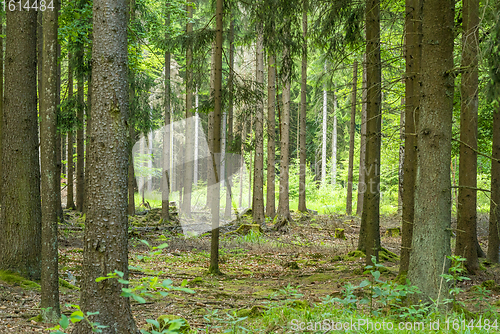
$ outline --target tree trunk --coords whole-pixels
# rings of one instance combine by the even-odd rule
[[[210,178],[211,180],[209,189],[211,193],[211,220],[212,224],[211,247],[210,262],[209,273],[216,274],[220,274],[219,265],[219,242],[220,188],[219,178],[221,138],[220,127],[221,129],[222,95],[222,57],[223,35],[223,0],[217,0],[216,5],[216,32],[215,55],[214,99],[213,124],[211,155]]]
[[[455,254],[466,258],[465,266],[469,273],[474,274],[479,270],[479,265],[477,247],[477,214],[476,210],[477,202],[477,158],[477,145],[478,95],[478,62],[479,32],[479,0],[463,0],[462,68],[465,68],[461,80],[461,102],[460,125],[460,146],[458,206],[457,211],[457,233]]]
[[[267,183],[266,206],[266,216],[274,218],[276,212],[275,201],[275,144],[276,140],[275,127],[276,127],[275,120],[275,87],[276,81],[275,60],[274,56],[270,54],[268,58],[268,102],[267,107],[268,111],[267,118],[267,133],[268,137],[267,148]],[[301,196],[299,193],[299,201]]]
[[[76,175],[76,209],[81,212],[83,211],[84,193],[84,116],[84,79],[82,65],[83,67],[84,55],[83,44],[79,44],[76,54],[76,58],[77,66],[76,70],[77,80],[77,117],[79,125],[76,135],[77,152]]]
[[[57,66],[57,27],[58,10],[44,12],[43,18],[42,87],[40,118],[41,176],[42,237],[42,258],[41,283],[41,307],[44,320],[51,323],[56,323],[60,317],[59,298],[58,263],[58,242],[57,238],[58,226],[58,208],[57,193],[60,188],[57,165],[57,99]]]
[[[451,0],[427,0],[422,10],[422,59],[426,59],[426,66],[421,67],[421,94],[419,124],[417,141],[418,151],[417,155],[418,167],[415,185],[415,205],[412,248],[408,272],[408,277],[413,285],[417,285],[423,294],[415,297],[426,302],[432,300],[439,304],[438,296],[446,297],[444,292],[448,290],[440,275],[448,272],[449,262],[445,257],[451,254],[450,246],[451,206],[451,185],[450,174],[452,121],[454,78],[450,73],[453,68],[454,11],[455,2]]]
[[[327,85],[325,82],[323,85],[323,110],[322,117],[323,115],[322,122],[322,148],[321,171],[321,186],[325,185],[326,181],[326,174],[327,168],[326,164],[327,158],[326,160],[327,144],[327,120],[328,116],[327,112],[328,108],[327,109],[328,100]],[[327,78],[327,64],[325,60],[324,71]],[[333,174],[332,179],[333,181]],[[333,160],[332,163],[333,165]]]
[[[349,151],[348,179],[347,191],[346,210],[346,215],[351,215],[352,211],[352,202],[353,174],[354,152],[354,148],[355,130],[356,132],[355,126],[356,104],[357,80],[357,69],[358,65],[357,61],[354,61],[353,68],[353,83],[351,99],[351,111],[350,128]]]
[[[163,146],[162,154],[163,153],[162,198],[162,220],[165,222],[170,220],[169,212],[170,178],[169,174],[170,170],[170,140],[169,131],[171,119],[170,112],[170,103],[171,87],[170,83],[171,77],[170,71],[171,59],[171,54],[167,51],[164,56],[165,77],[164,80],[164,117]],[[170,26],[170,13],[168,12],[167,17],[165,24],[167,28]],[[167,2],[166,9],[168,11],[170,4]],[[195,164],[198,164],[195,159]]]
[[[4,50],[3,52],[4,44],[4,39],[0,37],[0,158],[3,158],[2,151],[2,135],[3,114],[4,80]],[[3,164],[0,160],[0,194],[2,191],[3,187],[2,170],[2,166]],[[3,20],[0,23],[0,34],[4,35],[5,31]]]
[[[75,209],[74,196],[74,158],[73,160],[74,152],[73,148],[74,146],[74,133],[71,129],[67,135],[67,194],[66,209]],[[68,98],[70,101],[73,97],[73,69],[71,65],[72,61],[72,55],[70,52],[68,55]]]
[[[63,140],[65,137],[61,135],[61,131],[57,128],[56,135],[56,163],[57,161],[56,169],[57,167],[56,173],[57,185],[56,189],[57,203],[57,215],[60,222],[64,222],[64,214],[63,210],[62,205],[61,173],[63,164],[62,162],[63,144]],[[56,71],[56,108],[59,110],[61,102],[61,62],[58,61]],[[56,43],[57,53],[57,59],[59,59],[61,55],[61,45],[58,43]],[[56,0],[55,9],[59,15],[61,7],[61,2]],[[57,22],[56,28],[57,30],[59,26]]]
[[[403,174],[402,211],[402,234],[401,249],[400,274],[404,275],[408,272],[412,243],[414,223],[415,187],[417,168],[417,138],[420,108],[421,90],[420,92],[422,49],[422,25],[421,21],[423,0],[407,0],[406,7],[406,68],[405,91],[405,121]]]
[[[0,220],[0,258],[0,269],[11,270],[31,279],[40,279],[41,271],[41,217],[40,174],[38,141],[37,96],[36,61],[36,38],[37,16],[36,11],[7,11],[5,67],[5,87],[2,132],[3,155],[1,161],[3,165]]]
[[[337,172],[337,114],[336,116],[337,110],[337,98],[335,90],[334,89],[333,96],[333,101],[334,99],[333,108],[333,116],[332,139],[332,167],[331,182],[332,186],[336,186]],[[326,169],[326,164],[325,167]]]
[[[300,163],[299,168],[299,194],[298,211],[303,212],[307,212],[306,199],[306,167],[307,169],[306,161],[307,157],[306,138],[306,130],[307,94],[307,70],[308,58],[307,49],[308,45],[307,40],[308,33],[307,14],[309,5],[308,0],[304,0],[303,5],[304,6],[303,11],[302,23],[304,43],[302,47],[301,85],[301,97],[300,106],[299,127],[300,131],[299,138]]]
[[[264,147],[263,132],[264,106],[263,100],[257,102],[255,117],[255,146],[254,169],[253,196],[252,205],[253,221],[261,225],[264,221],[264,196],[263,192],[264,180]],[[262,89],[264,82],[264,56],[263,33],[263,27],[261,23],[257,29],[256,58],[256,80],[259,90]]]
[[[362,86],[362,103],[361,118],[360,141],[360,153],[359,174],[358,178],[357,199],[357,208],[356,213],[359,217],[362,213],[364,194],[366,190],[365,175],[365,166],[366,144],[366,138],[367,108],[367,97],[366,66],[366,53],[363,56],[363,63]],[[360,238],[364,235],[363,229],[363,225],[361,225]]]
[[[130,146],[129,149],[129,157],[127,177],[128,199],[128,210],[127,208],[128,215],[135,216],[135,191],[136,185],[135,180],[136,182],[134,166],[133,154],[132,150],[136,140],[136,135],[134,125],[132,121],[128,126]]]
[[[492,160],[491,173],[491,192],[490,207],[489,226],[488,245],[487,256],[488,260],[494,263],[498,263],[500,258],[499,254],[500,248],[500,239],[499,235],[500,227],[500,108],[497,104],[497,109],[493,114],[493,130],[492,157],[497,160]],[[498,86],[498,82],[494,83]],[[497,101],[499,100],[497,96]]]
[[[380,201],[380,159],[381,137],[381,70],[380,47],[380,0],[368,0],[366,8],[366,38],[367,42],[366,46],[367,62],[367,120],[365,174],[365,180],[367,187],[364,197],[362,217],[361,225],[365,225],[365,234],[364,238],[360,237],[358,245],[358,249],[366,252],[366,264],[371,266],[372,262],[371,256],[375,256],[378,262],[378,253],[380,249],[379,217]]]
[[[229,95],[227,119],[227,139],[229,150],[230,152],[233,145],[233,99],[234,101],[233,94],[234,86],[233,82],[234,78],[234,31],[234,19],[231,19],[229,30],[229,66],[228,85]],[[233,160],[226,160],[226,172],[228,176],[226,179],[227,183],[226,188],[226,198],[225,213],[224,215],[226,219],[231,219],[232,201],[232,183],[233,179],[232,175],[235,167],[233,164]]]
[[[103,334],[139,334],[132,316],[129,299],[120,296],[123,285],[113,278],[96,283],[96,279],[116,270],[123,273],[123,279],[128,280],[128,252],[127,181],[128,160],[127,121],[129,113],[128,98],[127,33],[127,3],[123,0],[108,2],[101,0],[94,0],[94,14],[92,61],[92,89],[93,95],[91,113],[92,122],[90,130],[88,184],[88,208],[84,238],[84,252],[82,268],[82,280],[80,304],[83,312],[100,312],[92,316],[92,320],[104,325]],[[74,330],[74,334],[84,334],[91,333],[89,326],[83,321],[78,323]]]
[[[280,187],[279,196],[278,213],[277,211],[278,218],[277,229],[283,228],[291,220],[291,216],[289,206],[289,135],[290,113],[290,95],[291,79],[288,73],[283,79],[283,91],[282,95],[283,103],[283,110],[280,119],[280,127],[281,131],[280,136],[281,147],[280,156]],[[289,57],[289,51],[285,49],[284,54],[284,58]]]
[[[192,89],[193,85],[192,72],[192,48],[188,47],[186,51],[186,111],[185,116],[186,120],[185,137],[185,153],[187,157],[184,162],[184,179],[183,177],[184,188],[182,206],[182,214],[186,217],[191,217],[191,197],[193,180],[194,164],[192,158],[194,154],[194,140],[193,136],[194,130],[193,114],[192,109],[193,109],[192,96],[193,98]],[[192,18],[193,13],[193,9],[192,5],[187,5],[188,18]],[[186,28],[187,34],[192,33],[193,29],[193,24],[189,21]]]

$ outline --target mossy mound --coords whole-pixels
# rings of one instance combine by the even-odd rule
[[[337,228],[335,229],[335,233],[334,237],[337,239],[341,239],[346,240],[345,234],[345,230],[341,228]]]
[[[191,329],[189,323],[183,318],[179,316],[173,315],[160,315],[156,320],[161,328],[159,328],[151,323],[145,326],[145,330],[147,331],[156,330],[160,332],[164,330],[169,328],[173,321],[178,320],[182,321],[182,324],[181,324],[179,329],[178,330],[179,333],[185,334],[189,333]]]
[[[80,290],[80,288],[71,284],[63,279],[61,278],[59,278],[59,286],[64,287],[71,290]]]
[[[330,261],[331,262],[335,262],[342,261],[343,259],[343,257],[339,255],[335,255]]]
[[[305,310],[310,308],[309,302],[306,300],[293,300],[295,301],[288,302],[286,305],[290,308]]]
[[[401,229],[398,227],[394,228],[388,228],[385,233],[386,236],[389,237],[399,237],[401,232]]]
[[[359,258],[363,258],[366,256],[365,253],[359,250],[355,250],[357,251],[352,251],[348,253],[346,257],[344,257],[344,260],[351,261],[355,261],[361,259]]]
[[[258,224],[242,224],[242,225],[238,227],[239,228],[234,231],[229,232],[225,235],[235,234],[246,235],[252,232],[256,234],[260,234],[263,232],[262,227]]]
[[[300,268],[298,264],[296,263],[298,262],[293,261],[291,262],[285,263],[283,266],[283,267],[288,268],[292,270],[299,270]]]
[[[382,262],[396,262],[400,260],[399,256],[392,252],[384,248],[382,248],[379,252],[379,261]]]
[[[14,273],[10,271],[6,271],[0,270],[0,281],[3,281],[7,283],[15,286],[19,286],[24,289],[29,290],[40,290],[40,285],[37,283],[33,281],[28,280],[18,274]]]
[[[478,288],[480,287],[485,288],[488,290],[490,290],[496,292],[500,292],[500,285],[499,285],[493,280],[489,280],[482,282],[480,286],[474,286],[470,289],[474,291],[480,290]]]
[[[237,311],[236,312],[236,316],[240,318],[246,317],[250,318],[254,318],[263,315],[266,310],[267,312],[268,308],[267,307],[258,305],[256,305],[249,309],[241,309]]]
[[[202,285],[204,281],[203,282],[203,278],[199,277],[195,277],[195,278],[191,280],[188,282],[188,286],[192,287]]]

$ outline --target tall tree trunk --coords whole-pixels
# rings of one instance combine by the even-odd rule
[[[187,157],[184,162],[184,179],[183,177],[184,188],[182,206],[182,214],[186,217],[191,217],[191,197],[193,180],[194,164],[192,158],[194,154],[194,142],[193,138],[194,128],[194,121],[192,109],[193,109],[192,96],[193,98],[192,89],[193,85],[192,72],[192,46],[189,46],[186,51],[186,109],[185,116],[186,120],[185,131],[185,152]],[[193,32],[193,24],[189,21],[186,27],[186,31],[188,34]],[[192,18],[193,13],[193,9],[192,5],[187,5],[188,18]]]
[[[31,279],[40,279],[41,271],[41,211],[37,105],[36,51],[37,11],[26,11],[7,11],[6,18],[5,87],[2,132],[2,144],[3,148],[1,161],[3,165],[0,219],[0,269],[11,270]]]
[[[403,187],[404,171],[403,167],[404,163],[404,148],[405,126],[405,116],[404,109],[402,109],[400,115],[400,122],[399,137],[400,141],[399,148],[398,174],[398,204],[397,215],[402,217],[402,209]],[[405,104],[405,99],[403,96],[401,99],[401,107],[404,108]],[[403,82],[404,84],[404,79]]]
[[[422,10],[422,59],[426,59],[426,66],[421,66],[421,94],[419,124],[417,141],[418,151],[417,155],[418,169],[415,185],[415,205],[412,248],[407,278],[422,291],[422,296],[415,296],[420,300],[441,302],[438,300],[439,292],[447,291],[447,287],[441,285],[442,281],[440,275],[448,270],[449,264],[445,257],[451,254],[450,243],[451,205],[451,186],[450,173],[452,120],[454,79],[450,72],[453,68],[454,12],[455,1],[449,0],[426,0]]]
[[[249,175],[248,184],[248,204],[250,208],[252,204],[251,199],[252,201],[252,180],[253,172],[252,174],[253,166],[253,158],[251,153],[250,151],[249,160],[250,164],[248,170],[248,177]],[[253,114],[250,114],[250,119],[248,131],[247,133],[248,137],[248,142],[252,144],[253,126],[254,122],[253,121]]]
[[[222,101],[222,57],[223,35],[223,0],[217,0],[216,5],[216,32],[215,55],[214,101],[213,126],[211,152],[211,157],[210,176],[211,180],[209,189],[211,192],[211,220],[212,224],[211,247],[210,263],[209,272],[213,274],[219,274],[219,242],[220,188],[219,178],[221,133],[220,134],[221,123]]]
[[[164,119],[163,144],[163,148],[162,152],[163,156],[162,195],[162,218],[164,222],[170,220],[169,212],[170,178],[169,174],[170,170],[170,140],[169,131],[171,119],[170,112],[171,96],[171,86],[170,82],[171,78],[170,70],[171,60],[171,55],[169,51],[166,51],[164,57],[165,76],[164,81]],[[169,2],[165,5],[168,12],[165,24],[167,28],[170,26],[170,21]],[[195,164],[198,164],[195,159]]]
[[[84,251],[82,269],[83,276],[80,302],[83,312],[100,312],[93,316],[92,320],[104,325],[103,334],[139,334],[132,315],[128,298],[120,297],[123,285],[114,279],[96,282],[96,278],[104,276],[108,273],[118,271],[123,273],[123,279],[128,280],[128,254],[127,181],[128,159],[127,121],[129,115],[128,92],[127,35],[127,5],[125,0],[106,1],[102,0],[94,0],[93,18],[92,87],[93,96],[91,111],[93,121],[90,130],[90,142],[88,179],[88,207],[84,239]],[[87,334],[92,332],[88,325],[83,321],[78,323],[74,330],[73,334]]]
[[[255,121],[255,146],[254,169],[253,196],[252,206],[253,220],[255,223],[262,224],[264,221],[264,195],[263,191],[264,181],[264,141],[263,135],[264,105],[263,100],[259,100],[256,106]],[[258,89],[261,90],[264,83],[264,56],[263,33],[263,27],[261,23],[257,29],[256,58],[256,81],[259,86]]]
[[[40,118],[41,175],[42,238],[42,258],[41,283],[41,307],[44,320],[51,323],[56,323],[60,317],[59,298],[58,263],[58,242],[57,238],[58,226],[58,208],[57,193],[60,188],[57,165],[57,95],[58,91],[57,86],[57,51],[58,9],[44,12],[43,19],[43,48],[42,57],[43,61],[42,78],[42,88]]]
[[[366,264],[371,266],[372,262],[371,256],[375,256],[378,262],[378,254],[380,247],[379,219],[380,199],[380,159],[381,137],[381,122],[382,118],[381,111],[381,69],[380,46],[380,0],[368,0],[366,7],[366,38],[367,42],[366,46],[367,62],[367,133],[365,165],[365,180],[367,187],[364,197],[363,205],[362,220],[361,224],[365,226],[365,235],[363,239],[360,235],[360,240],[358,244],[358,249],[366,252]]]
[[[77,117],[79,125],[76,134],[77,153],[76,174],[76,209],[81,212],[83,211],[84,197],[85,196],[84,191],[85,186],[84,179],[84,126],[84,77],[82,68],[84,59],[84,49],[83,44],[79,44],[76,54],[76,60],[77,66],[76,70],[77,82]]]
[[[244,157],[245,149],[246,133],[246,129],[248,126],[245,121],[245,123],[241,124],[241,130],[240,134],[241,138],[241,155],[240,160],[239,191],[239,207],[242,208],[243,206],[243,183],[244,179],[243,176],[245,172],[245,161]]]
[[[278,216],[278,221],[276,225],[278,230],[286,226],[291,219],[291,216],[289,206],[289,147],[290,101],[290,95],[291,79],[289,74],[285,74],[283,81],[283,91],[282,95],[283,103],[283,110],[280,119],[280,140],[281,144],[280,159],[280,186],[278,210],[277,214]],[[285,49],[283,58],[289,57],[289,53],[288,49]]]
[[[492,160],[491,173],[491,194],[490,205],[489,226],[488,245],[487,256],[488,260],[494,263],[498,263],[500,259],[499,253],[500,251],[500,239],[499,235],[500,227],[500,106],[497,105],[496,111],[493,112],[493,128],[492,157],[497,160]],[[498,86],[500,82],[494,83]],[[496,101],[500,102],[498,96]]]
[[[229,30],[229,66],[228,85],[229,95],[227,121],[227,139],[228,145],[230,148],[229,150],[230,152],[233,145],[233,98],[234,83],[233,85],[234,75],[234,19],[231,19]],[[231,215],[232,203],[232,183],[233,179],[232,175],[235,167],[233,164],[233,160],[226,160],[226,170],[227,176],[225,213],[224,215],[226,219],[230,219]]]
[[[75,209],[74,196],[74,158],[73,160],[74,152],[73,148],[74,146],[74,134],[73,130],[68,131],[67,146],[67,194],[66,209]],[[72,61],[72,55],[70,52],[68,55],[68,98],[70,101],[73,97],[73,69],[71,65]]]
[[[333,96],[333,101],[334,99],[333,108],[333,116],[332,139],[332,165],[331,182],[332,186],[336,186],[337,172],[337,136],[338,138],[337,131],[337,98],[335,90],[334,89]],[[326,164],[325,167],[326,169]]]
[[[405,133],[403,171],[402,216],[402,236],[401,249],[400,274],[404,275],[408,272],[412,243],[414,224],[415,186],[417,171],[417,138],[420,108],[420,103],[421,93],[420,89],[422,52],[422,25],[421,21],[423,0],[407,0],[406,7],[406,68],[405,91]]]
[[[307,52],[308,42],[307,44],[308,29],[307,14],[309,5],[308,0],[304,0],[303,5],[304,6],[303,11],[302,23],[304,43],[302,47],[301,82],[301,97],[300,106],[299,127],[300,131],[299,138],[299,157],[300,161],[299,170],[299,194],[298,211],[303,212],[307,212],[306,199],[306,160],[307,156],[306,139],[306,130],[307,94],[307,72],[308,56]]]
[[[274,218],[276,212],[275,201],[275,156],[275,147],[276,137],[275,130],[276,126],[275,121],[275,89],[276,79],[275,60],[274,56],[270,54],[268,57],[268,80],[267,127],[268,142],[267,143],[267,182],[266,205],[266,216]],[[299,203],[301,196],[299,191]]]
[[[479,36],[479,0],[463,0],[462,68],[465,68],[461,80],[461,103],[460,126],[460,141],[459,182],[458,204],[457,213],[457,233],[455,254],[466,258],[465,265],[466,269],[472,274],[476,273],[479,269],[477,246],[477,214],[476,210],[477,202],[477,158],[477,145],[478,93],[478,58]]]
[[[62,162],[63,144],[63,140],[64,136],[62,136],[59,128],[56,132],[56,152],[57,168],[56,172],[57,184],[56,192],[57,200],[56,198],[58,211],[57,215],[60,222],[64,222],[64,214],[63,210],[62,205],[61,173],[63,164]],[[61,62],[58,61],[56,71],[56,108],[58,108],[58,113],[60,108],[61,100]],[[58,43],[56,43],[57,51],[57,59],[59,59],[61,55],[61,45]],[[55,8],[59,16],[59,14],[61,7],[61,1],[56,1]],[[56,28],[57,30],[59,27],[58,22]]]
[[[351,98],[351,111],[350,128],[349,151],[348,179],[347,191],[346,210],[346,215],[351,215],[352,211],[352,202],[353,174],[354,152],[354,148],[355,130],[356,132],[355,126],[356,104],[357,80],[357,74],[358,62],[354,60],[353,67],[353,84]]]
[[[359,217],[362,213],[364,194],[366,190],[365,175],[365,166],[366,144],[367,105],[367,84],[366,77],[367,73],[366,68],[366,53],[363,56],[363,63],[362,86],[362,101],[361,118],[360,141],[360,154],[359,173],[358,177],[357,198],[357,206],[356,213]],[[362,224],[360,232],[360,238],[364,235],[363,228]]]
[[[327,147],[327,129],[328,109],[327,104],[328,106],[328,100],[327,83],[323,83],[323,92],[322,127],[322,143],[321,176],[321,185],[325,185],[326,181],[327,161],[326,157]],[[327,64],[325,60],[324,71],[327,78]],[[334,113],[335,115],[335,110]]]
[[[133,122],[131,122],[128,125],[129,138],[130,144],[129,151],[128,174],[127,178],[128,202],[128,206],[127,213],[132,216],[135,215],[135,198],[136,182],[134,166],[133,154],[132,150],[136,140],[136,136],[135,129]]]
[[[0,158],[3,158],[2,151],[2,138],[3,110],[4,85],[4,50],[3,52],[4,44],[4,39],[0,37]],[[3,188],[2,169],[2,163],[0,160],[0,194]],[[3,20],[0,20],[0,33],[3,35],[5,31]]]

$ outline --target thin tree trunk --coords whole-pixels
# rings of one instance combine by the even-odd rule
[[[300,149],[299,158],[300,159],[299,166],[299,194],[298,211],[303,212],[307,212],[306,197],[306,161],[307,157],[306,138],[306,130],[307,94],[307,70],[308,58],[307,49],[308,45],[307,40],[308,33],[307,14],[309,5],[308,0],[304,0],[303,5],[304,6],[302,14],[302,24],[304,43],[302,47],[301,82],[301,97],[300,106],[299,127],[300,131],[299,138],[299,151]]]
[[[466,258],[465,266],[469,273],[474,274],[479,270],[477,243],[477,214],[476,210],[477,204],[477,162],[477,136],[478,130],[477,126],[478,114],[478,63],[479,31],[479,0],[463,0],[462,67],[466,69],[462,74],[461,85],[460,139],[462,143],[460,144],[459,179],[457,218],[457,233],[455,254]]]
[[[325,185],[326,181],[326,174],[327,168],[326,164],[327,160],[326,158],[327,146],[327,131],[328,107],[327,109],[328,101],[327,85],[325,82],[323,85],[323,102],[322,117],[323,115],[322,122],[322,143],[321,176],[321,185]],[[327,64],[325,60],[324,71],[327,78]],[[332,177],[333,180],[333,174]],[[334,113],[335,115],[335,110]]]
[[[337,129],[338,126],[337,121],[337,98],[335,90],[334,89],[333,96],[333,101],[334,99],[333,107],[333,116],[332,139],[332,167],[331,182],[332,186],[336,186],[337,172],[337,136],[338,138]],[[326,164],[325,167],[326,169]]]
[[[41,307],[44,320],[51,323],[56,323],[60,317],[59,298],[58,263],[58,242],[57,238],[58,226],[58,200],[57,193],[60,188],[57,164],[57,113],[58,101],[57,95],[58,91],[57,86],[57,48],[58,14],[57,10],[44,12],[43,17],[42,88],[40,118],[41,175],[42,235],[42,258],[41,283]]]
[[[227,119],[227,139],[229,150],[231,151],[233,144],[233,99],[234,101],[233,94],[234,86],[233,82],[234,78],[234,31],[234,19],[231,19],[229,30],[229,66],[228,85],[229,95]],[[226,198],[225,213],[224,215],[226,219],[230,219],[231,215],[232,203],[232,186],[233,178],[232,174],[235,167],[233,164],[234,163],[232,159],[228,160],[226,156],[226,172],[228,176],[226,179],[227,183],[226,188]]]
[[[63,164],[62,161],[62,156],[64,147],[63,143],[65,136],[61,136],[61,131],[58,129],[56,132],[56,157],[57,163],[56,180],[57,178],[56,196],[58,216],[59,222],[64,222],[64,214],[63,210],[62,205],[61,173]],[[60,108],[61,100],[61,62],[57,61],[56,78],[56,108]],[[57,59],[59,59],[61,55],[61,45],[58,43],[56,43],[57,51]],[[61,2],[56,0],[55,9],[59,15],[61,7]],[[59,27],[57,22],[57,24],[56,29],[60,28]]]
[[[3,52],[4,44],[4,39],[0,37],[0,158],[3,158],[2,151],[3,144],[2,139],[3,133],[2,135],[3,113],[3,108],[4,86],[4,50]],[[3,164],[0,160],[0,194],[3,188],[2,169]],[[0,33],[3,35],[5,31],[3,20],[0,20]]]
[[[2,183],[0,219],[0,269],[11,270],[31,279],[40,279],[41,271],[41,211],[37,105],[36,51],[37,11],[26,11],[7,11],[5,60],[5,85],[2,133]]]
[[[76,134],[77,153],[76,174],[76,209],[81,212],[83,211],[84,193],[84,126],[84,83],[83,70],[81,67],[83,66],[84,56],[83,44],[79,44],[79,48],[76,54],[76,58],[77,66],[76,70],[77,80],[77,117],[79,125]]]
[[[426,64],[420,68],[421,95],[417,142],[418,150],[417,156],[418,168],[415,184],[415,205],[412,246],[408,273],[408,277],[413,285],[417,285],[422,292],[414,299],[439,304],[438,297],[446,298],[447,284],[442,280],[441,273],[448,273],[449,263],[445,256],[451,255],[450,243],[451,211],[451,183],[450,176],[451,144],[454,79],[450,72],[453,68],[454,14],[455,1],[450,0],[427,0],[422,10],[422,57]]]
[[[399,147],[398,176],[398,208],[397,215],[402,217],[403,195],[403,187],[404,171],[403,167],[404,163],[404,148],[405,126],[405,116],[404,109],[402,109],[400,115],[400,126],[399,135],[400,143]],[[405,99],[403,96],[401,99],[401,107],[404,108],[405,104]]]
[[[360,142],[360,153],[359,174],[358,178],[357,199],[357,207],[356,214],[360,217],[362,213],[364,194],[366,190],[365,175],[365,166],[366,144],[366,138],[367,108],[367,96],[366,65],[366,53],[363,56],[363,63],[362,86],[362,102],[361,119]],[[360,238],[364,235],[363,229],[363,225],[361,225]]]
[[[497,160],[492,160],[491,173],[491,194],[490,205],[489,226],[488,245],[487,256],[488,260],[494,263],[498,263],[500,258],[499,254],[500,248],[500,239],[499,235],[500,227],[500,108],[498,105],[493,114],[493,127],[492,157]],[[495,85],[499,86],[500,82],[496,82]],[[499,99],[497,96],[497,102]]]
[[[406,68],[405,91],[405,106],[404,137],[405,141],[404,146],[402,207],[402,235],[401,248],[400,275],[404,275],[408,272],[412,243],[414,223],[415,190],[415,186],[417,170],[417,138],[420,107],[420,83],[422,52],[422,27],[421,23],[422,7],[422,0],[407,0],[406,7]]]
[[[170,220],[169,209],[171,187],[170,182],[170,138],[169,132],[171,120],[170,110],[171,100],[171,74],[170,70],[171,60],[171,55],[169,51],[166,51],[164,57],[164,66],[165,70],[164,87],[164,120],[163,143],[163,148],[162,152],[163,156],[162,195],[162,220],[165,222]],[[165,26],[170,27],[170,14],[169,9],[170,3],[167,1],[166,8],[167,12],[168,10]],[[197,162],[195,159],[195,163],[197,166]]]
[[[255,117],[255,146],[254,169],[253,196],[252,206],[253,220],[255,223],[262,224],[264,221],[264,196],[263,192],[264,180],[264,144],[263,135],[264,105],[263,100],[257,102]],[[261,23],[257,30],[256,57],[256,81],[259,86],[258,89],[260,90],[264,83],[264,56],[263,33],[263,27]]]
[[[128,280],[128,254],[127,181],[128,159],[127,121],[129,114],[127,49],[127,5],[125,0],[117,0],[109,3],[104,0],[94,0],[94,14],[92,61],[92,91],[93,95],[91,113],[92,122],[89,156],[87,213],[86,226],[83,239],[84,247],[80,304],[83,312],[96,312],[91,319],[106,327],[102,329],[103,334],[139,334],[132,315],[129,299],[121,297],[123,285],[114,279],[96,282],[96,278],[118,271],[123,273],[123,279]],[[92,330],[85,321],[77,323],[73,334],[90,334]]]
[[[199,113],[198,115],[199,101],[198,88],[196,88],[195,97],[195,123],[194,125],[195,129],[194,134],[195,132],[194,139],[194,170],[193,175],[194,178],[193,183],[195,186],[198,184],[199,174],[199,163],[198,159],[199,155]]]
[[[128,125],[129,139],[130,143],[129,152],[129,157],[127,177],[128,199],[128,210],[127,208],[128,215],[135,216],[135,193],[136,183],[134,165],[133,154],[132,150],[136,140],[135,128],[133,122]]]
[[[66,209],[75,209],[74,194],[74,162],[73,157],[74,153],[73,149],[74,143],[74,134],[73,130],[68,131],[67,148],[67,194]],[[73,97],[73,69],[71,65],[72,61],[72,55],[70,52],[68,55],[68,98],[70,101]]]
[[[351,110],[350,129],[349,150],[348,181],[347,188],[346,211],[346,215],[351,215],[352,211],[352,199],[353,177],[354,149],[355,129],[356,102],[357,82],[357,74],[358,62],[354,60],[353,69],[353,83],[351,99]]]
[[[366,265],[372,265],[372,255],[378,260],[378,255],[380,248],[379,218],[380,200],[380,159],[381,137],[381,70],[380,47],[380,0],[368,0],[366,8],[366,38],[367,42],[366,46],[367,62],[367,133],[365,167],[366,174],[365,179],[368,186],[364,195],[362,218],[362,222],[365,226],[365,238],[360,237],[360,241],[357,248],[366,252]],[[364,240],[364,244],[360,243]]]
[[[217,0],[216,5],[216,32],[215,55],[214,101],[212,143],[211,160],[212,160],[210,177],[211,181],[209,189],[211,190],[211,219],[212,225],[211,248],[210,263],[209,272],[213,274],[220,274],[219,265],[219,241],[220,189],[219,176],[221,144],[221,135],[220,131],[221,125],[222,99],[222,57],[223,35],[223,0]]]
[[[267,182],[266,205],[266,216],[274,218],[276,212],[275,201],[275,146],[276,139],[275,128],[276,127],[275,120],[275,84],[276,80],[275,59],[273,55],[269,55],[268,60],[268,97],[267,112],[268,110],[267,119],[267,133],[268,137],[267,148]]]
[[[192,96],[193,98],[192,89],[193,85],[192,74],[192,50],[189,46],[186,51],[186,109],[185,116],[186,120],[185,137],[185,153],[187,157],[191,157],[194,155],[194,140],[193,136],[194,130],[193,114],[192,110],[193,106]],[[184,162],[184,179],[183,177],[184,188],[182,206],[182,214],[186,217],[191,217],[191,200],[193,181],[194,163],[191,158],[187,158]],[[193,24],[189,20],[186,29],[187,34],[192,33],[193,29]],[[193,9],[192,5],[188,5],[187,8],[188,14],[188,18],[192,18],[193,13]]]

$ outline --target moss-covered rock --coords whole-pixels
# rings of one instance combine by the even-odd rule
[[[398,227],[394,227],[396,228],[388,228],[385,233],[386,236],[389,237],[399,237],[401,232],[401,229]]]
[[[240,318],[246,317],[251,318],[253,318],[261,316],[265,313],[264,312],[268,310],[268,308],[264,306],[258,305],[256,305],[249,309],[241,309],[237,311],[236,312],[236,316]]]
[[[8,271],[0,270],[0,281],[3,281],[7,283],[15,286],[19,286],[24,289],[29,290],[40,290],[40,285],[37,283],[30,280],[26,279],[18,274]]]
[[[188,286],[192,287],[202,285],[203,283],[204,282],[202,277],[195,277],[195,278],[191,280],[188,282]]]
[[[348,253],[346,257],[344,257],[344,260],[353,261],[360,260],[358,259],[363,258],[366,256],[365,253],[359,250],[355,250],[357,251],[352,251]]]
[[[63,279],[61,278],[59,278],[59,286],[64,287],[71,290],[80,290],[80,288],[71,284]]]
[[[256,234],[260,234],[263,232],[262,227],[258,224],[242,224],[242,225],[238,227],[239,228],[234,231],[229,232],[225,235],[234,234],[246,235],[252,232]]]
[[[384,248],[382,248],[379,252],[379,258],[380,262],[396,262],[400,260],[399,256],[392,252]]]
[[[155,320],[159,323],[160,328],[152,324],[149,324],[145,326],[145,331],[150,331],[154,329],[161,332],[162,331],[169,328],[172,322],[173,321],[178,320],[182,321],[182,323],[179,330],[178,329],[179,333],[185,334],[189,333],[191,329],[189,323],[183,318],[179,316],[173,315],[161,315]]]
[[[330,261],[332,262],[336,262],[344,260],[343,259],[343,257],[339,255],[335,255]]]

